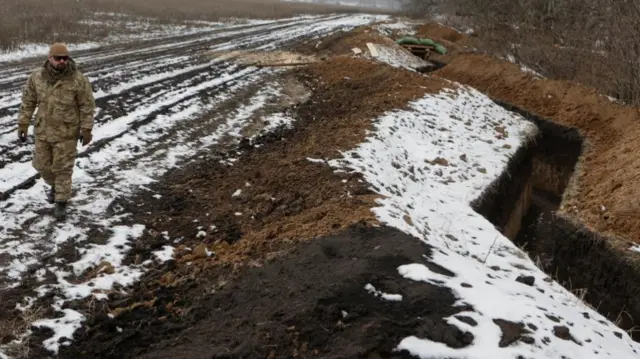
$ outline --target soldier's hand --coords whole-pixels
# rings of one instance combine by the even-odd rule
[[[83,129],[80,134],[80,138],[82,142],[82,145],[85,146],[89,144],[92,140],[92,135],[91,130],[87,129]]]
[[[18,132],[18,138],[23,142],[25,142],[27,140],[28,128],[30,126],[26,125],[19,125]]]

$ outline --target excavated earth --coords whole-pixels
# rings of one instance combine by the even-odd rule
[[[338,158],[340,152],[361,143],[376,116],[445,87],[445,82],[366,60],[338,57],[289,72],[285,75],[303,84],[311,93],[308,99],[286,111],[294,118],[293,128],[284,128],[241,144],[239,148],[213,153],[190,165],[170,172],[143,194],[119,205],[134,214],[131,223],[143,223],[149,229],[132,250],[127,261],[140,263],[167,243],[162,233],[182,240],[172,260],[150,272],[127,294],[110,293],[109,300],[95,306],[92,302],[74,303],[74,310],[91,313],[86,326],[76,332],[73,346],[62,348],[57,358],[217,358],[230,357],[263,358],[316,356],[342,358],[402,358],[404,354],[391,351],[403,336],[417,332],[457,348],[470,344],[472,338],[442,321],[443,313],[454,314],[465,309],[453,306],[455,299],[447,290],[394,278],[396,266],[421,259],[430,247],[393,229],[380,227],[371,211],[376,197],[358,175],[337,173],[326,164],[308,160]],[[361,289],[364,282],[407,296],[402,305],[394,307]],[[33,335],[32,357],[49,357],[38,345],[49,333],[42,329]],[[239,189],[243,190],[239,196],[231,196]],[[203,228],[207,235],[197,235]]]
[[[486,55],[461,54],[444,68],[436,72],[435,75],[475,87],[492,97],[509,103],[562,125],[578,129],[587,140],[584,152],[579,162],[574,185],[570,186],[565,193],[560,211],[580,220],[592,230],[640,244],[640,183],[636,180],[640,174],[640,158],[635,153],[640,126],[638,119],[638,109],[617,104],[593,90],[571,82],[540,79],[521,71],[518,66]]]

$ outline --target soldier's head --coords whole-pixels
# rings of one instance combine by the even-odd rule
[[[49,52],[48,59],[51,65],[55,68],[59,70],[65,69],[69,60],[69,53],[68,49],[66,45],[62,43],[55,43],[51,45]]]

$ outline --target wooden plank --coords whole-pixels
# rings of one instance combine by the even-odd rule
[[[369,42],[366,43],[366,44],[370,52],[372,57],[374,57],[374,58],[379,56],[379,54],[373,43]]]

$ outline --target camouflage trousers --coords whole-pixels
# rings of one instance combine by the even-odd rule
[[[57,142],[50,142],[43,140],[36,139],[35,146],[35,151],[33,161],[33,166],[39,173],[47,184],[55,188],[55,201],[66,201],[71,197],[72,177],[73,170],[77,153],[77,140],[69,140]]]

